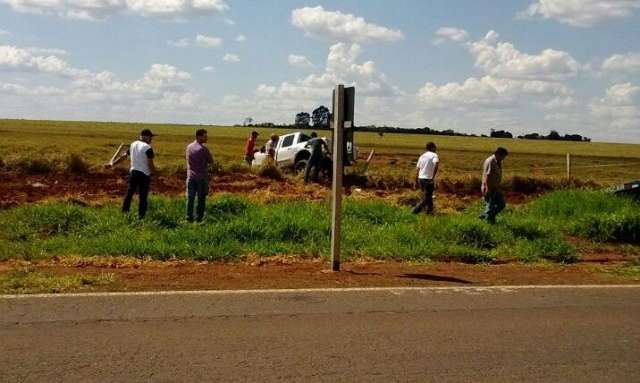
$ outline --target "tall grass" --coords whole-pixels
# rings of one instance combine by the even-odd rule
[[[122,215],[116,206],[86,207],[58,202],[23,206],[0,212],[0,260],[16,257],[31,258],[44,258],[56,255],[98,255],[146,257],[162,260],[175,258],[214,261],[237,259],[244,255],[255,254],[265,256],[280,254],[292,254],[310,257],[328,256],[330,225],[328,204],[320,202],[283,202],[264,204],[233,196],[220,196],[208,202],[204,224],[198,225],[184,221],[184,200],[179,198],[152,198],[147,218],[139,220],[133,215]],[[343,225],[343,256],[347,259],[358,257],[419,261],[436,260],[456,260],[466,262],[488,262],[504,258],[531,261],[547,260],[559,262],[571,262],[577,260],[576,249],[565,240],[569,234],[591,240],[638,243],[640,211],[636,202],[602,193],[587,191],[557,191],[549,194],[519,209],[509,209],[499,217],[498,225],[490,225],[476,218],[482,207],[480,203],[474,204],[461,214],[433,217],[412,215],[409,209],[382,202],[346,200]]]

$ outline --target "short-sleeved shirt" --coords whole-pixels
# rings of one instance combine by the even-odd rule
[[[143,173],[148,176],[152,175],[151,174],[149,163],[149,160],[154,158],[154,154],[153,150],[149,144],[145,142],[140,140],[135,140],[130,146],[127,152],[130,157],[131,164],[130,171],[138,171]]]
[[[500,164],[496,158],[494,154],[484,161],[483,170],[483,177],[486,176],[487,180],[487,186],[489,190],[495,190],[499,187],[502,180],[502,169]]]
[[[427,151],[420,156],[418,160],[417,167],[419,171],[418,176],[419,179],[425,179],[432,180],[434,177],[435,165],[439,162],[439,158],[437,154],[431,151]]]
[[[200,143],[196,140],[186,147],[187,173],[187,178],[195,180],[204,180],[208,179],[207,165],[213,162],[213,158],[208,148]]]
[[[255,151],[256,139],[249,137],[247,140],[245,148],[245,154],[248,155],[252,155],[254,152]]]

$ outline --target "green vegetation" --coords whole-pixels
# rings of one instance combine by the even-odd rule
[[[8,272],[0,273],[0,294],[48,293],[56,293],[90,289],[96,287],[102,287],[110,285],[114,283],[114,274],[104,273],[97,276],[81,274],[74,274],[57,276],[50,273],[23,269],[25,270],[12,270]]]
[[[408,134],[386,134],[382,136],[369,132],[357,132],[355,140],[363,156],[375,149],[374,163],[369,167],[369,174],[374,178],[393,181],[412,182],[415,162],[427,141],[434,141],[438,146],[442,161],[441,178],[454,180],[471,176],[477,177],[482,161],[499,145],[507,147],[511,153],[505,164],[505,176],[524,176],[536,178],[561,178],[565,172],[565,154],[571,152],[575,178],[581,181],[593,181],[599,184],[612,184],[638,178],[637,170],[640,165],[640,145],[624,144],[588,143],[416,135]],[[154,140],[157,156],[156,162],[160,169],[169,172],[184,169],[184,146],[192,140],[195,129],[203,127],[209,130],[210,146],[221,168],[232,169],[243,161],[244,142],[250,131],[256,129],[261,133],[258,144],[263,145],[271,132],[282,134],[295,130],[211,126],[50,121],[0,120],[0,165],[29,169],[34,172],[45,172],[53,166],[64,171],[66,158],[73,152],[92,166],[99,166],[108,161],[112,154],[120,143],[130,143],[143,127],[148,127],[160,135]],[[330,132],[321,132],[322,136]]]
[[[204,224],[193,224],[183,221],[184,201],[180,198],[152,198],[149,214],[145,220],[139,221],[132,215],[121,215],[117,206],[87,207],[58,202],[27,205],[0,212],[0,260],[19,257],[28,259],[70,255],[87,256],[128,256],[161,260],[184,259],[215,261],[230,260],[252,254],[264,256],[287,254],[315,257],[327,257],[330,229],[328,204],[319,202],[282,202],[263,204],[232,196],[221,196],[209,201]],[[549,260],[559,262],[571,262],[577,259],[577,250],[565,238],[571,235],[594,241],[625,242],[637,246],[640,211],[636,202],[598,192],[586,191],[556,191],[548,194],[524,207],[508,210],[499,217],[498,225],[492,226],[476,218],[482,207],[478,202],[462,213],[435,217],[412,215],[408,208],[382,202],[346,200],[343,227],[343,252],[346,259],[362,257],[419,261],[440,260],[455,260],[467,262],[490,262],[496,259],[513,259],[527,261]]]

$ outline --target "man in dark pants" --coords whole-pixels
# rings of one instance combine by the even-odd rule
[[[209,150],[204,144],[208,141],[207,132],[204,128],[196,131],[196,140],[186,147],[187,175],[187,193],[186,215],[187,221],[192,222],[193,220],[194,200],[197,195],[196,222],[202,222],[204,215],[206,197],[208,193],[208,165],[213,163],[213,158]]]
[[[492,224],[496,222],[496,217],[506,206],[505,198],[500,188],[502,177],[502,161],[507,157],[508,152],[505,148],[499,147],[492,156],[486,159],[483,165],[483,169],[481,190],[486,204],[485,211],[479,217]]]
[[[413,213],[417,214],[422,211],[425,207],[428,214],[432,214],[434,209],[433,202],[433,193],[435,185],[435,179],[439,165],[439,158],[436,153],[437,149],[435,144],[432,141],[426,144],[426,152],[421,155],[418,161],[417,166],[416,182],[417,182],[422,192],[422,197],[420,202],[413,208]]]
[[[129,213],[131,202],[134,194],[138,191],[139,197],[138,215],[140,219],[144,218],[147,210],[149,188],[151,179],[151,175],[155,172],[154,160],[154,153],[151,144],[154,135],[148,128],[141,131],[139,140],[134,141],[130,146],[126,154],[120,157],[115,161],[106,165],[109,169],[129,156],[131,162],[130,173],[128,181],[128,188],[123,202],[122,209],[123,213]]]
[[[318,181],[318,176],[320,168],[322,165],[322,161],[324,157],[323,153],[323,149],[328,151],[328,147],[326,143],[323,139],[317,137],[317,133],[312,131],[311,136],[312,138],[307,145],[311,147],[311,155],[308,161],[305,169],[304,180],[305,183],[308,183],[310,174],[313,181],[316,182]],[[312,174],[311,171],[312,167],[314,172]]]

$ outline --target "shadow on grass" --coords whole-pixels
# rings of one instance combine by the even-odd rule
[[[406,273],[399,276],[400,278],[415,279],[442,282],[448,282],[464,284],[470,284],[473,282],[462,279],[454,277],[419,273]]]

